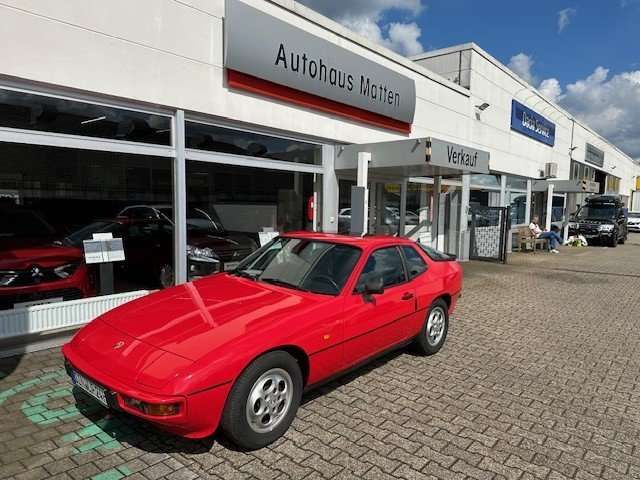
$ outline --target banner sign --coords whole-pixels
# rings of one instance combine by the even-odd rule
[[[357,116],[358,110],[400,122],[405,130],[409,129],[415,114],[416,93],[414,80],[340,46],[237,0],[227,0],[225,4],[225,67],[229,72],[229,85],[233,86],[246,84],[255,91],[262,89],[269,95],[269,86],[256,82],[250,83],[238,73],[291,89],[287,91],[273,89],[272,96],[313,107],[314,101],[325,100],[318,107],[324,110],[333,110],[340,115],[339,105],[351,106],[354,110],[345,110],[346,115]],[[299,93],[306,93],[312,97],[300,98]]]
[[[536,112],[515,100],[512,100],[511,129],[516,131],[529,137],[551,146],[555,145],[555,124]]]
[[[603,167],[604,163],[605,152],[588,143],[586,143],[585,157],[585,161],[591,164],[599,167]]]

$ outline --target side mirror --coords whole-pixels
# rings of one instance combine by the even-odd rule
[[[371,272],[366,280],[364,285],[364,289],[363,293],[366,295],[381,294],[384,292],[384,283],[383,278],[381,274],[377,272]]]

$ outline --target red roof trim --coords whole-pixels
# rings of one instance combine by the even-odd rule
[[[243,90],[292,103],[305,107],[341,116],[378,127],[399,132],[405,134],[411,134],[411,124],[365,110],[291,88],[233,70],[227,68],[227,78],[229,87]]]

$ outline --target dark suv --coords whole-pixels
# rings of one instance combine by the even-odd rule
[[[627,217],[627,212],[625,207],[619,196],[613,195],[597,195],[588,198],[583,206],[578,210],[569,223],[569,235],[582,235],[589,241],[597,241],[605,244],[611,247],[616,247],[618,243],[624,244],[628,236]]]

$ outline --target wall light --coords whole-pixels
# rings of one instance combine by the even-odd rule
[[[490,104],[489,104],[485,102],[480,105],[476,105],[475,107],[479,110],[481,111],[485,111],[489,106],[490,108]]]

